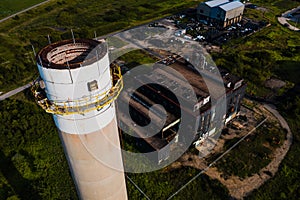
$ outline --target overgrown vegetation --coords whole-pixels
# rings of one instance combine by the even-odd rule
[[[110,33],[119,30],[127,28],[165,16],[176,13],[190,6],[195,6],[195,1],[189,0],[183,1],[177,0],[173,1],[169,0],[165,1],[152,0],[151,3],[145,0],[133,1],[135,0],[117,1],[113,1],[105,0],[100,2],[96,0],[83,1],[79,0],[56,0],[17,16],[0,24],[0,91],[7,91],[28,82],[36,77],[37,71],[35,64],[35,59],[32,50],[31,43],[37,51],[48,43],[48,36],[49,34],[52,42],[71,38],[71,34],[70,29],[74,29],[75,37],[88,38],[93,38],[95,30],[98,36]]]
[[[77,199],[75,189],[58,135],[57,131],[51,116],[38,107],[27,90],[25,94],[21,93],[11,99],[1,102],[0,107],[0,150],[0,199]],[[164,172],[164,170],[141,174],[128,174],[134,182],[142,188],[151,199],[165,199],[175,192],[200,171],[192,168],[183,168],[170,172]],[[226,199],[228,196],[228,190],[218,182],[213,180],[206,176],[201,176],[174,198],[176,199],[182,199],[186,197],[190,199],[208,199]],[[141,193],[127,179],[127,184],[129,199],[143,199]]]
[[[149,173],[139,174],[130,174],[130,176],[146,194],[151,199],[166,199],[169,197],[192,178],[200,172],[193,168],[183,168],[170,172],[165,172],[162,170]],[[173,198],[176,199],[228,199],[228,190],[218,182],[214,180],[211,180],[207,175],[203,175],[190,184],[177,195]],[[129,199],[142,199],[141,193],[138,193],[131,183],[127,183],[128,187],[133,189],[129,191]]]
[[[245,178],[259,172],[262,168],[269,164],[272,159],[272,153],[277,147],[281,146],[285,138],[285,131],[279,127],[274,125],[274,122],[267,122],[257,129],[252,135],[248,137],[232,150],[224,157],[217,163],[216,167],[223,173],[224,177],[228,177],[232,175],[242,177],[240,178]],[[226,141],[224,147],[224,151],[225,151],[237,142],[238,138]]]
[[[6,100],[0,103],[0,164],[0,199],[5,199],[9,198],[16,199],[77,199],[74,186],[69,173],[67,164],[55,125],[54,124],[51,115],[47,114],[36,105],[32,99],[26,100],[19,95],[19,100],[14,99]]]
[[[281,71],[285,71],[285,73],[290,73],[289,70],[293,70],[293,73],[300,73],[299,68],[293,67],[285,67],[288,65],[299,65],[300,59],[300,35],[296,32],[290,30],[277,22],[277,16],[289,9],[296,7],[299,3],[299,1],[277,1],[273,2],[256,0],[251,2],[264,8],[264,10],[259,10],[247,9],[244,16],[258,20],[265,20],[271,23],[271,26],[264,28],[248,37],[241,38],[231,41],[222,47],[223,51],[222,54],[213,54],[216,64],[219,66],[227,68],[232,72],[244,78],[248,81],[248,93],[252,95],[257,95],[263,97],[267,96],[270,91],[264,87],[264,82],[273,77],[283,78],[290,81],[287,77],[282,77]]]
[[[17,13],[17,12],[22,10],[39,3],[43,1],[44,0],[1,0],[0,9],[0,19],[1,19],[10,15]]]
[[[122,1],[97,1],[61,0],[51,2],[0,24],[0,91],[7,91],[34,78],[37,72],[30,43],[34,45],[37,50],[47,44],[47,37],[49,33],[52,42],[71,37],[70,28],[74,30],[76,37],[93,37],[95,31],[100,35],[126,28],[160,17],[175,13],[184,8],[195,6],[197,2],[191,0],[185,1],[159,1],[155,0],[148,2],[144,0],[134,1],[130,0]],[[299,5],[299,0],[276,0],[270,1],[254,0],[253,3],[268,9],[264,12],[255,10],[247,12],[245,16],[256,19],[267,19],[272,25],[248,37],[235,40],[228,43],[222,47],[223,53],[213,55],[216,60],[217,65],[228,68],[234,73],[240,75],[248,81],[248,93],[264,97],[269,91],[264,86],[264,81],[273,76],[294,83],[295,87],[286,92],[277,100],[280,111],[286,117],[294,135],[293,145],[281,165],[278,173],[261,188],[251,194],[250,199],[297,199],[300,195],[300,170],[300,164],[299,160],[300,148],[300,110],[299,87],[300,37],[298,33],[289,30],[277,22],[276,16],[289,9]],[[32,99],[17,96],[13,99],[0,102],[0,163],[0,199],[12,198],[19,199],[76,199],[76,193],[56,130],[51,117],[35,105]],[[163,174],[156,172],[149,174],[130,174],[134,181],[145,190],[150,197],[160,199],[175,191],[198,171],[189,168],[170,173]],[[228,199],[226,190],[216,182],[211,180],[206,176],[200,176],[185,189],[176,196],[177,199],[221,199]],[[129,196],[133,199],[143,199],[140,194],[128,181]],[[240,144],[238,148],[247,147],[247,144]],[[237,151],[230,156],[239,156]],[[224,171],[235,167],[229,166]],[[239,166],[245,166],[243,162]],[[181,178],[179,182],[174,181]]]
[[[156,62],[158,58],[152,57],[147,53],[142,50],[135,50],[130,52],[129,52],[125,54],[118,58],[121,60],[126,61],[126,68],[127,66],[130,70],[131,69],[138,66],[143,65],[152,64]]]
[[[283,99],[280,108],[281,113],[283,113],[285,118],[286,118],[293,133],[293,144],[290,150],[285,158],[281,164],[278,172],[275,177],[270,180],[264,185],[260,188],[252,193],[247,199],[298,199],[300,195],[300,185],[299,181],[300,173],[300,164],[299,160],[300,148],[300,134],[299,136],[300,128],[300,99],[298,95],[300,91],[298,90],[296,94],[294,90],[287,97]]]
[[[279,15],[289,9],[299,6],[299,1],[263,1],[257,0],[251,2],[268,9],[264,12],[264,16],[272,25],[248,37],[232,41],[223,47],[223,53],[218,55],[214,54],[217,64],[229,68],[232,72],[240,75],[248,81],[248,94],[262,97],[266,97],[270,91],[264,87],[264,81],[272,77],[276,77],[283,80],[291,82],[295,87],[286,91],[274,100],[281,112],[287,120],[292,131],[294,138],[291,148],[286,157],[281,164],[277,175],[251,194],[247,199],[297,199],[300,195],[300,186],[299,182],[300,174],[300,163],[297,157],[300,152],[300,138],[299,134],[300,130],[300,118],[299,81],[300,67],[299,69],[300,57],[300,37],[299,33],[292,31],[278,23],[276,15]]]

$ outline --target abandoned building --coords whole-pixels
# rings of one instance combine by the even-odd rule
[[[150,121],[160,127],[164,123],[160,132],[154,135],[148,135],[148,131],[135,130],[136,137],[133,137],[137,148],[143,152],[157,152],[157,156],[154,161],[158,163],[168,159],[170,151],[170,145],[179,141],[183,141],[187,134],[192,134],[193,142],[215,134],[238,113],[240,109],[240,103],[244,95],[246,86],[244,80],[233,75],[224,70],[219,70],[224,82],[217,82],[214,78],[214,74],[209,74],[208,80],[215,90],[219,87],[225,88],[227,108],[226,115],[220,116],[216,116],[216,109],[218,109],[216,105],[212,106],[212,97],[221,99],[224,94],[221,96],[212,95],[207,87],[207,80],[204,80],[198,71],[194,69],[190,63],[180,57],[166,64],[177,72],[169,71],[166,68],[153,66],[153,70],[149,73],[133,77],[135,81],[140,82],[141,87],[135,90],[128,89],[122,92],[118,100],[119,120],[119,124],[122,130],[128,131],[132,131],[135,125],[144,126],[150,123]],[[191,126],[186,128],[185,133],[181,135],[177,134],[178,128],[182,121],[182,117],[183,112],[189,115],[191,120]],[[121,112],[128,104],[123,102],[129,102],[129,116]],[[196,97],[196,101],[191,100],[191,91],[192,89]],[[166,121],[162,122],[163,112],[166,112]],[[160,107],[151,107],[156,104],[162,105],[165,111]],[[154,84],[145,84],[145,82],[151,82]],[[152,112],[151,117],[151,121],[149,115],[150,111]],[[184,101],[184,105],[179,104]],[[182,77],[178,74],[184,75]],[[132,124],[131,118],[134,122]],[[171,59],[169,55],[168,59]]]
[[[209,1],[203,2],[198,5],[197,12],[197,17],[199,21],[202,21],[206,23],[212,23],[217,24],[222,27],[226,27],[232,24],[233,24],[237,23],[241,21],[244,9],[244,4],[237,0],[213,0]]]

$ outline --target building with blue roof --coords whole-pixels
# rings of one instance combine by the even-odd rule
[[[223,27],[229,26],[229,25],[240,22],[242,18],[243,12],[245,7],[244,4],[237,0],[213,0],[209,1],[200,3],[197,9],[197,14],[198,20],[204,20],[210,23],[212,23],[210,22],[216,23]]]

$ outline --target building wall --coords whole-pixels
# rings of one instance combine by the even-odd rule
[[[200,3],[198,6],[197,13],[199,16],[201,15],[206,17],[210,17],[211,8],[205,4],[204,3]]]
[[[239,7],[235,9],[230,10],[224,13],[225,14],[224,19],[224,21],[236,18],[243,15],[244,6],[240,6],[242,7]]]
[[[242,98],[243,99],[245,92],[246,88],[246,84],[243,85],[235,90],[232,91],[226,95],[227,105],[227,111],[226,118],[227,118],[238,113],[240,110],[240,106]]]
[[[201,112],[200,118],[199,116],[198,121],[199,119],[198,124],[197,137],[203,137],[203,135],[207,133],[209,131],[209,127],[211,119],[211,111],[210,109],[206,111],[202,113]]]
[[[198,140],[200,138],[205,138],[210,135],[213,135],[221,131],[222,126],[216,122],[222,121],[223,125],[232,119],[239,112],[240,108],[241,101],[245,94],[246,84],[238,85],[238,81],[226,95],[227,109],[226,116],[216,116],[216,109],[218,109],[218,105],[215,107],[211,107],[207,109],[202,111],[198,110],[199,114],[195,116],[195,122],[196,122],[194,127],[187,127],[186,133],[195,133],[195,140]],[[163,148],[155,149],[142,138],[136,140],[139,148],[143,148],[147,152],[152,151],[156,151],[157,153],[155,158],[151,158],[152,160],[156,160],[157,163],[159,163],[163,160],[168,159],[170,150],[167,148]],[[153,98],[158,98],[163,99],[158,94],[154,94],[151,90],[146,90],[142,91],[146,94],[147,92]],[[162,103],[164,107],[172,105],[172,102],[166,100],[167,104]],[[140,115],[138,112],[134,113],[134,110],[132,110],[131,116],[133,119],[135,115]],[[185,135],[179,135],[180,141],[185,141]],[[165,147],[170,146],[166,142]],[[233,87],[237,84],[237,88]],[[156,134],[160,135],[161,133]],[[163,100],[160,101],[163,102]],[[120,123],[123,124],[123,122]]]
[[[213,19],[219,20],[223,20],[224,13],[223,15],[224,11],[222,10],[218,7],[215,7],[211,9],[211,11],[210,18]]]
[[[220,22],[220,25],[224,27],[225,27],[234,23],[237,23],[241,21],[244,9],[244,6],[239,7],[231,10],[226,11],[224,10],[219,6],[214,7],[210,7],[204,3],[200,3],[198,6],[197,11],[197,16],[198,20],[199,20],[203,19],[208,21],[209,22]]]

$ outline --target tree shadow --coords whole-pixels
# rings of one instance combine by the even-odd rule
[[[7,181],[18,197],[22,199],[41,199],[37,191],[35,191],[30,180],[24,178],[20,173],[11,160],[11,156],[5,156],[5,155],[0,149],[0,170]]]

